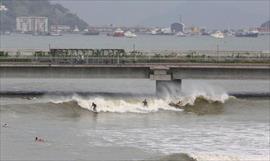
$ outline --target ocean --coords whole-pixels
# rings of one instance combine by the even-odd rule
[[[191,36],[187,37],[148,35],[139,35],[136,38],[112,37],[104,35],[94,36],[88,36],[77,34],[66,34],[62,36],[36,36],[20,34],[12,34],[10,35],[1,35],[1,48],[12,49],[22,48],[27,49],[38,49],[61,48],[92,48],[96,49],[105,48],[117,48],[124,49],[130,51],[134,49],[139,50],[149,51],[154,50],[212,50],[216,51],[217,49],[222,50],[227,50],[262,51],[270,51],[270,35],[261,35],[256,38],[244,38],[228,36],[223,39],[218,39],[208,36]]]
[[[1,137],[0,160],[112,160],[161,160],[198,161],[251,161],[255,160],[266,161],[270,160],[270,133],[270,103],[269,96],[263,96],[259,94],[270,93],[270,80],[183,80],[181,93],[177,93],[170,91],[166,91],[166,97],[161,98],[155,97],[155,82],[150,80],[124,79],[21,79],[0,78],[1,95],[0,100]],[[106,46],[106,40],[113,47],[127,47],[131,44],[125,41],[136,41],[138,45],[141,38],[128,39],[100,40],[105,38],[101,36],[95,37],[87,37],[76,35],[69,35],[61,37],[37,37],[29,35],[12,35],[1,37],[1,48],[46,48],[47,44],[64,47],[74,42],[74,47],[86,47],[87,43],[94,45],[99,44],[95,48]],[[266,39],[260,37],[254,39],[244,38],[235,45],[242,49],[249,50],[250,44],[245,44],[246,40],[261,50],[267,50]],[[178,44],[185,43],[180,40],[176,42],[172,41],[170,37],[157,37],[162,40],[154,40],[164,42],[166,47],[162,48],[162,43],[159,47],[163,49],[178,49]],[[153,49],[156,43],[147,40],[146,49]],[[211,46],[212,38],[205,38],[205,46]],[[185,46],[185,48],[201,48],[200,43],[194,42],[195,46]],[[97,105],[97,112],[93,111],[91,105],[94,101]],[[148,107],[142,106],[144,98],[148,103]],[[171,104],[178,104],[180,100],[182,106],[177,108]],[[42,141],[35,141],[35,137],[42,138]],[[82,38],[70,39],[69,36]],[[242,97],[234,97],[238,94],[242,94]],[[90,39],[93,41],[83,41],[83,39]]]

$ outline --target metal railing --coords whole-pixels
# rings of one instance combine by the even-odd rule
[[[126,51],[123,49],[68,49],[70,48],[64,49],[8,49],[0,48],[0,53],[8,53],[9,56],[14,56],[18,54],[21,55],[31,55],[40,54],[49,56],[50,55],[58,56],[62,55],[69,56],[76,56],[80,55],[97,56],[97,55],[102,56],[114,55],[115,57],[117,54],[130,55],[134,54],[141,55],[148,55],[152,56],[157,55],[174,55],[176,56],[197,55],[203,56],[201,55],[212,56],[241,56],[250,57],[254,56],[261,57],[270,57],[270,51],[255,51],[233,50],[159,50],[143,51],[139,50],[133,51]]]
[[[17,57],[0,57],[0,63],[8,63],[13,64],[17,63],[32,64],[68,64],[72,65],[81,64],[101,64],[105,65],[116,64],[164,64],[187,63],[265,63],[270,64],[270,57],[261,58],[259,57],[241,57],[209,56],[200,56],[194,57],[180,56],[174,57],[158,56],[160,57],[153,56],[149,56],[119,57],[116,56],[112,57],[43,57],[23,56]]]

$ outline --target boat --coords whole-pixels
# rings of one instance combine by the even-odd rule
[[[212,37],[221,39],[224,38],[224,34],[222,32],[218,31],[214,32],[216,33],[211,34]]]
[[[83,33],[83,35],[99,35],[101,33],[99,31],[92,29],[93,30],[88,30]]]
[[[113,33],[110,33],[110,32],[105,35],[109,36],[113,36]]]
[[[61,31],[52,31],[54,32],[50,32],[49,35],[50,36],[61,36],[63,35],[59,32]]]
[[[159,29],[154,29],[151,31],[151,35],[156,35],[161,32],[160,31]]]
[[[200,34],[203,36],[210,36],[211,34],[209,32],[205,31]]]
[[[226,34],[226,36],[234,36],[236,34],[232,31],[228,31]]]
[[[7,9],[6,6],[1,4],[0,7],[0,11],[8,11],[8,7]],[[2,1],[1,0],[1,2],[2,2]]]
[[[151,35],[174,35],[174,34],[171,30],[170,28],[164,28],[160,29],[156,28],[157,29],[153,29],[151,32]]]
[[[174,34],[171,30],[170,28],[162,28],[161,31],[161,35],[174,35]]]
[[[118,28],[113,32],[112,36],[117,37],[124,37],[125,35],[124,31],[122,29]]]
[[[77,27],[79,26],[75,26],[74,30],[72,31],[76,33],[80,32],[79,28]]]
[[[132,31],[128,31],[124,33],[124,36],[128,38],[133,38],[138,36],[136,34],[131,32]]]
[[[238,32],[234,35],[237,37],[258,37],[259,33],[257,30],[252,30],[254,31],[246,31]]]
[[[4,34],[6,35],[10,35],[12,33],[9,31],[5,31]]]
[[[180,32],[177,33],[176,36],[181,37],[186,37],[186,33],[185,35],[184,33],[180,31]]]

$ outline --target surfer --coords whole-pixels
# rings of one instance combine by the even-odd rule
[[[8,124],[6,123],[1,127],[7,128],[8,126]]]
[[[148,105],[148,103],[146,99],[145,98],[143,102],[142,102],[145,107],[149,106]]]
[[[45,140],[41,138],[35,137],[35,142],[45,142]]]
[[[93,102],[92,101],[92,106],[90,107],[93,107],[93,111],[96,112],[97,112],[96,109],[97,105]]]

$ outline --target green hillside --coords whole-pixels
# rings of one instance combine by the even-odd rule
[[[2,0],[2,4],[6,6],[9,10],[1,13],[0,26],[0,30],[3,31],[14,31],[16,28],[16,17],[23,16],[43,16],[48,17],[49,21],[49,25],[68,25],[72,27],[73,28],[77,25],[80,30],[85,29],[88,25],[86,22],[81,19],[76,15],[72,13],[61,5],[59,4],[53,4],[51,3],[47,0]]]

